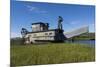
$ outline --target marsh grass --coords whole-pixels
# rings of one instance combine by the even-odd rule
[[[89,47],[85,45],[76,44],[70,43],[49,43],[40,45],[42,44],[37,45],[31,44],[33,45],[11,45],[11,57],[10,55],[11,59],[10,57],[11,61],[11,66],[17,66],[30,65],[34,65],[47,64],[51,64],[66,63],[80,62],[84,62],[95,61],[95,48],[93,47]]]

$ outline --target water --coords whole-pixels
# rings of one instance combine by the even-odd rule
[[[95,40],[74,40],[73,42],[71,41],[67,41],[65,42],[73,43],[77,43],[87,45],[91,47],[95,47]]]

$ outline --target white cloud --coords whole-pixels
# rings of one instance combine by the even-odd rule
[[[70,24],[75,25],[80,23],[80,21],[74,21],[70,22]]]
[[[90,24],[95,27],[95,23]]]
[[[27,7],[29,11],[33,12],[34,11],[36,13],[47,13],[47,11],[46,11],[34,6],[26,5],[26,7]]]
[[[17,37],[21,37],[21,36],[20,32],[19,34],[14,32],[11,32],[10,37],[12,38]]]
[[[89,23],[89,28],[90,32],[95,32],[95,23],[91,23],[90,25]]]
[[[38,8],[33,6],[28,5],[26,6],[29,10],[30,11],[38,10]]]
[[[88,25],[91,27],[95,27],[95,23],[92,23]]]

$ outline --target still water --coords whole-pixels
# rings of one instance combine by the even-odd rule
[[[67,41],[65,42],[72,43],[77,43],[87,45],[91,47],[95,47],[95,40],[74,40],[73,42],[71,41]]]

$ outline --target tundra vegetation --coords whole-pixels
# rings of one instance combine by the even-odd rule
[[[90,47],[87,45],[78,44],[74,43],[53,43],[37,44],[29,44],[25,45],[21,43],[21,40],[22,39],[18,38],[14,40],[11,40],[11,49],[10,47],[11,52],[9,53],[11,53],[10,57],[11,61],[11,66],[18,66],[29,65],[33,65],[48,64],[52,64],[67,63],[82,62],[90,62],[95,61],[95,47]]]

